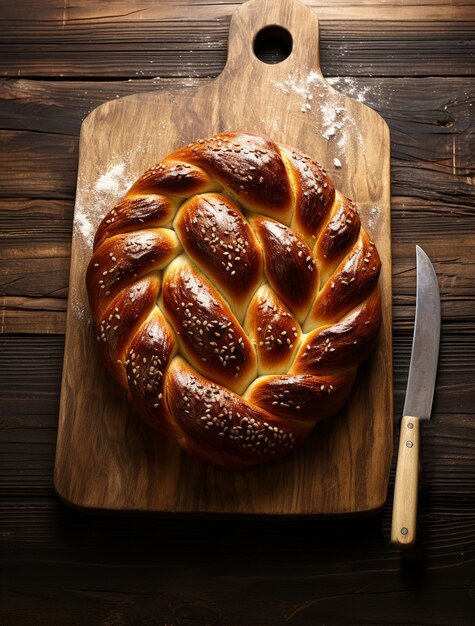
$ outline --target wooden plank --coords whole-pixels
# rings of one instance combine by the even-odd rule
[[[14,198],[0,198],[0,258],[15,258],[17,249],[28,248],[32,258],[37,255],[37,244],[41,249],[58,247],[62,249],[71,243],[74,200],[49,200],[45,198],[34,199]],[[432,243],[442,234],[455,235],[460,242],[460,237],[473,230],[475,218],[472,205],[469,201],[464,205],[457,203],[457,199],[449,196],[437,201],[411,196],[409,187],[405,196],[391,196],[392,228],[396,257],[403,257],[403,252],[399,253],[399,244],[413,243],[414,231]],[[398,163],[391,170],[397,171]]]
[[[0,334],[7,333],[11,334],[16,333],[30,334],[34,333],[49,334],[65,334],[66,324],[67,297],[42,297],[20,296],[0,296]]]
[[[59,495],[80,507],[139,510],[262,513],[266,514],[359,512],[377,509],[384,503],[391,441],[390,405],[391,369],[391,271],[389,225],[389,139],[386,124],[373,110],[334,91],[313,68],[318,67],[318,51],[307,44],[316,36],[314,15],[292,0],[277,4],[267,0],[247,3],[231,25],[231,48],[227,68],[217,81],[203,89],[167,94],[142,94],[105,104],[86,119],[82,127],[72,257],[65,356],[55,479]],[[148,438],[137,421],[129,422],[123,396],[103,376],[104,370],[98,361],[93,332],[84,317],[85,297],[84,272],[90,250],[91,236],[100,216],[98,186],[109,170],[112,159],[118,168],[126,160],[128,177],[140,175],[148,158],[159,150],[163,156],[192,139],[238,125],[268,135],[284,145],[297,137],[299,148],[332,164],[337,140],[346,144],[345,154],[339,153],[345,175],[329,167],[340,191],[358,198],[365,225],[370,202],[378,204],[380,215],[369,227],[382,260],[381,281],[383,320],[378,349],[366,372],[368,384],[358,386],[354,401],[345,407],[344,418],[330,426],[333,452],[325,452],[327,438],[314,436],[299,452],[271,467],[266,465],[231,474],[215,467],[211,468],[182,455],[174,442]],[[281,21],[300,38],[285,66],[269,65],[252,60],[252,38],[261,27]],[[332,109],[345,112],[334,143],[318,136],[309,138],[308,129],[327,127],[326,111],[330,102]],[[285,94],[281,88],[291,70],[298,71],[300,88]],[[135,441],[142,453],[133,453],[119,433],[126,423],[131,425],[129,442]],[[91,430],[89,401],[94,396],[94,411],[104,416]],[[89,481],[80,469],[87,456],[89,470],[98,480]],[[178,487],[174,480],[184,470],[189,476],[189,483]],[[154,475],[161,481],[162,490],[150,490],[147,485]],[[246,99],[229,99],[228,94],[240,89],[246,93]],[[204,493],[199,487],[203,471],[211,487]],[[279,489],[264,493],[261,488],[269,480]],[[137,120],[131,135],[124,121]],[[108,476],[117,481],[113,490],[103,479]],[[335,473],[331,459],[338,457],[340,470]],[[184,116],[173,115],[178,106],[187,110]],[[90,447],[93,440],[106,447],[98,455],[96,444]],[[109,189],[109,202],[120,192]],[[115,453],[105,452],[114,440]],[[86,235],[82,227],[86,220],[90,227]],[[108,199],[102,190],[100,203]],[[299,476],[297,489],[292,475]],[[145,477],[138,483],[132,475]],[[367,128],[364,138],[358,129]],[[329,491],[320,486],[331,483]],[[116,455],[122,439],[121,453]]]
[[[75,196],[76,181],[78,146],[78,137],[58,134],[8,130],[0,132],[0,198],[52,198],[67,199]],[[442,202],[449,198],[451,202],[464,206],[473,206],[473,186],[471,177],[466,175],[473,172],[465,158],[472,154],[473,144],[469,143],[470,137],[467,133],[459,143],[443,133],[443,138],[436,136],[436,140],[432,143],[428,140],[428,150],[425,154],[424,169],[414,168],[414,161],[393,159],[392,164],[393,175],[392,194],[399,196],[415,196],[426,200]],[[439,164],[429,149],[438,143],[442,151]],[[411,149],[400,146],[400,150],[411,156]],[[412,151],[421,154],[422,149],[418,147]],[[457,176],[459,168],[463,176]],[[321,135],[316,134],[314,139],[319,139]],[[335,151],[335,156],[342,156]]]
[[[71,239],[72,201],[16,200],[0,200],[0,223],[1,227],[0,252],[3,280],[0,288],[3,332],[64,333],[66,321],[66,304],[69,267],[69,248]],[[427,250],[435,262],[441,286],[443,316],[446,321],[469,323],[472,317],[474,240],[474,213],[470,206],[463,207],[446,202],[432,202],[404,196],[392,198],[393,228],[393,284],[394,288],[393,315],[396,330],[410,327],[413,317],[415,275],[414,256],[414,233],[418,233],[417,242]],[[461,256],[453,255],[453,248],[464,251]]]
[[[100,18],[72,20],[68,22],[56,21],[5,20],[5,27],[0,44],[0,75],[30,77],[88,77],[99,78],[206,77],[219,75],[226,61],[229,18],[194,21],[176,16],[172,19],[141,19],[136,14],[119,21]],[[473,40],[475,25],[473,13],[461,21],[449,21],[434,16],[431,20],[408,21],[404,20],[380,21],[374,19],[379,10],[362,20],[349,21],[344,13],[339,21],[320,21],[321,67],[325,76],[351,75],[356,76],[443,76],[472,75],[475,56]]]
[[[76,182],[78,138],[59,134],[37,133],[35,138],[31,133],[20,131],[5,131],[0,131],[0,197],[61,198],[74,197]]]
[[[66,253],[62,256],[43,256],[14,259],[6,259],[2,261],[2,283],[1,290],[2,296],[27,296],[36,298],[55,297],[66,298],[68,293],[68,271],[70,259],[70,255]],[[34,280],[31,279],[34,274]]]
[[[410,327],[413,317],[415,274],[414,258],[415,232],[418,241],[434,260],[441,285],[443,317],[447,321],[469,324],[472,318],[474,257],[474,210],[442,202],[432,202],[405,197],[392,197],[393,225],[393,284],[394,288],[393,315],[395,330]],[[9,211],[2,207],[2,232],[7,233],[7,223],[14,235],[0,238],[0,254],[3,278],[0,290],[0,306],[3,332],[65,333],[67,288],[69,281],[69,245],[72,230],[63,226],[60,220],[56,231],[52,225],[50,235],[46,235],[51,213],[45,200],[40,206],[46,210],[44,216],[37,216],[35,228],[28,227],[23,233],[26,213],[16,209],[12,211],[16,219],[9,217]],[[453,255],[454,248],[464,251],[462,255]],[[59,209],[53,200],[54,209]],[[60,202],[59,210],[64,211]]]
[[[127,521],[131,532],[124,532],[125,524],[112,528],[104,521],[80,517],[80,524],[71,516],[57,513],[56,517],[67,530],[56,545],[33,537],[26,547],[18,548],[12,535],[5,540],[6,546],[18,556],[8,560],[9,574],[5,581],[5,595],[2,605],[5,624],[21,625],[34,610],[39,622],[60,626],[69,621],[72,611],[78,618],[76,624],[89,623],[146,623],[181,624],[192,623],[260,626],[268,622],[277,626],[318,624],[329,615],[334,623],[421,624],[450,624],[454,626],[469,626],[473,602],[470,596],[471,565],[473,534],[469,519],[454,517],[422,520],[428,535],[423,577],[417,575],[422,563],[402,564],[399,555],[389,548],[375,525],[355,520],[351,526],[342,522],[290,523],[284,528],[279,524],[193,522],[192,529],[178,522],[160,525],[160,532],[153,532],[150,523],[132,519]],[[260,553],[259,563],[255,565],[252,555]],[[450,570],[450,586],[446,583]]]
[[[158,79],[115,81],[93,81],[85,79],[78,81],[29,80],[25,79],[0,79],[0,128],[7,130],[22,130],[78,136],[82,121],[96,107],[109,100],[137,93],[183,88],[187,86],[196,87],[205,83],[208,79],[180,78]]]
[[[106,531],[87,518],[82,520],[83,528],[65,515],[64,525],[69,531],[59,547],[31,542],[28,548],[18,549],[10,538],[6,543],[19,557],[7,561],[9,569],[2,606],[5,623],[20,626],[34,612],[40,623],[58,626],[70,621],[71,613],[78,617],[76,623],[121,623],[214,624],[261,626],[265,624],[305,626],[329,621],[327,615],[335,623],[361,623],[469,626],[473,604],[470,594],[471,566],[473,536],[469,520],[454,517],[444,521],[427,519],[425,527],[430,536],[423,577],[416,575],[422,563],[416,562],[404,567],[395,553],[386,546],[376,529],[355,521],[351,527],[338,522],[317,524],[313,529],[301,523],[284,527],[278,524],[265,525],[225,524],[228,538],[222,524],[193,522],[191,532],[182,524],[160,526],[160,533],[142,532],[142,525],[132,519],[129,534]],[[249,573],[253,554],[259,552],[260,560]],[[145,535],[154,539],[147,546],[138,538]],[[365,546],[364,554],[358,551],[358,541]],[[123,534],[124,540],[121,550],[116,549]],[[446,583],[450,570],[450,586]]]
[[[54,0],[49,0],[39,3],[34,0],[26,0],[20,5],[13,0],[4,0],[2,4],[2,15],[5,20],[32,21],[52,21],[62,28],[67,28],[69,23],[77,21],[93,22],[122,21],[127,18],[142,21],[169,19],[176,21],[192,21],[198,24],[203,20],[214,20],[224,17],[229,18],[243,2],[211,0],[197,3],[192,0],[163,0],[158,4],[139,6],[133,10],[128,0],[110,0],[107,5],[93,6],[86,0],[80,0],[69,6],[66,2],[63,6]],[[300,0],[317,12],[321,20],[338,19],[352,20],[371,19],[376,21],[397,20],[405,21],[424,20],[466,20],[473,17],[471,4],[465,0],[455,0],[449,4],[444,0],[424,0],[413,4],[401,3],[394,0],[365,0],[356,4],[351,0]]]
[[[410,186],[411,190],[411,196],[429,201],[440,203],[447,200],[458,205],[465,209],[473,207],[473,185],[471,177],[459,177],[452,174],[430,171],[430,169],[414,169],[408,161],[398,167],[393,167],[392,192],[398,196],[404,196]]]
[[[49,200],[39,199],[0,199],[0,258],[2,262],[2,276],[0,290],[0,333],[64,333],[65,328],[69,274],[73,201]]]
[[[48,561],[48,553],[54,553],[62,563],[81,563],[85,575],[91,562],[95,564],[99,558],[106,565],[119,561],[124,564],[132,562],[144,567],[178,560],[191,567],[199,559],[207,561],[206,551],[211,562],[220,563],[219,568],[240,568],[235,561],[253,563],[257,555],[272,549],[291,550],[295,546],[293,563],[309,568],[308,553],[301,545],[312,551],[312,562],[317,572],[323,563],[331,567],[331,550],[338,542],[342,559],[350,553],[357,555],[360,566],[368,554],[368,543],[374,546],[373,556],[379,551],[379,560],[394,563],[395,574],[407,564],[387,543],[391,509],[389,504],[380,515],[370,518],[346,520],[339,518],[324,520],[289,519],[283,524],[276,520],[272,523],[228,518],[225,523],[220,519],[174,519],[151,516],[126,516],[116,519],[112,526],[110,516],[81,515],[58,502],[51,490],[49,496],[16,498],[12,495],[2,498],[1,520],[4,530],[2,541],[5,549],[26,559],[33,556],[31,550],[34,541],[38,559]],[[472,490],[451,481],[441,482],[434,488],[424,490],[420,518],[425,530],[421,540],[426,559],[424,563],[425,571],[432,569],[436,562],[452,567],[454,572],[467,561],[472,561],[473,527],[474,514],[473,498],[461,496],[464,490],[471,496]],[[21,594],[21,581],[11,578],[12,590],[17,587]],[[72,534],[82,539],[81,550],[70,538]],[[70,529],[71,534],[59,534],[58,527]],[[159,550],[163,557],[161,561],[156,558]],[[128,583],[132,582],[129,576],[123,576]]]
[[[15,250],[20,249],[27,244],[31,254],[35,254],[37,246],[44,248],[48,246],[63,246],[70,243],[74,208],[74,200],[54,200],[43,198],[34,199],[26,198],[0,198],[0,258],[13,258],[17,256]]]
[[[59,335],[10,336],[4,335],[0,337],[2,348],[0,366],[2,375],[0,387],[5,424],[8,428],[27,429],[38,426],[33,419],[34,415],[50,415],[44,427],[53,428],[57,421],[58,402],[64,346],[64,337]],[[470,371],[475,362],[475,339],[473,333],[465,328],[463,324],[451,323],[443,326],[439,375],[434,402],[435,412],[441,417],[446,414],[459,416],[459,424],[466,426],[470,423],[470,408],[473,403],[473,384],[471,380],[461,377],[461,372]],[[401,414],[410,359],[412,336],[410,332],[399,331],[394,333],[395,350],[394,355],[395,415]],[[38,404],[39,397],[43,401]],[[31,379],[31,385],[26,384]]]

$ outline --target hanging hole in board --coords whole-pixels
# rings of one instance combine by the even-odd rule
[[[292,52],[293,42],[290,32],[281,26],[273,25],[265,27],[258,32],[254,40],[253,49],[255,56],[261,61],[267,64],[278,64],[285,60]]]

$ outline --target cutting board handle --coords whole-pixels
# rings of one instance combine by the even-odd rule
[[[227,62],[222,74],[234,73],[246,73],[250,70],[261,72],[265,75],[282,75],[283,72],[292,76],[312,73],[312,79],[322,78],[319,61],[319,26],[315,11],[307,7],[297,0],[248,0],[235,11],[230,24]],[[256,56],[254,46],[258,36],[272,47],[273,37],[277,47],[290,36],[291,50],[289,56],[279,63],[271,64],[263,62]],[[282,35],[286,36],[283,41]]]

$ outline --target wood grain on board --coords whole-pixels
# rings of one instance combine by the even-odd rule
[[[389,131],[382,117],[366,106],[339,93],[326,83],[319,69],[318,22],[314,12],[294,1],[251,0],[237,11],[231,23],[227,65],[217,80],[196,89],[143,93],[105,103],[88,116],[82,126],[69,292],[69,302],[55,476],[56,491],[69,503],[90,509],[257,514],[330,514],[371,512],[385,503],[392,442],[391,267],[389,184]],[[311,439],[294,454],[282,460],[235,473],[205,465],[183,454],[175,442],[152,434],[131,414],[124,394],[106,374],[98,358],[85,292],[84,273],[91,251],[92,234],[106,210],[118,200],[117,187],[108,184],[118,171],[125,182],[133,182],[145,169],[188,141],[228,129],[266,134],[279,143],[294,145],[326,166],[338,189],[357,201],[364,224],[376,242],[382,260],[383,326],[377,350],[363,367],[348,406],[339,415],[319,425]],[[253,55],[254,35],[270,23],[283,26],[293,35],[292,55],[279,64],[267,65]]]

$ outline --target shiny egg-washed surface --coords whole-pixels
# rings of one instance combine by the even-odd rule
[[[382,317],[378,281],[381,263],[375,245],[362,227],[355,204],[338,192],[322,167],[298,151],[261,136],[239,133],[223,133],[184,146],[144,173],[102,221],[96,233],[94,251],[87,270],[87,289],[102,357],[108,370],[125,390],[137,413],[148,425],[177,439],[183,448],[207,462],[237,468],[271,460],[290,452],[308,436],[317,421],[338,412],[349,396],[358,366],[373,350]]]

